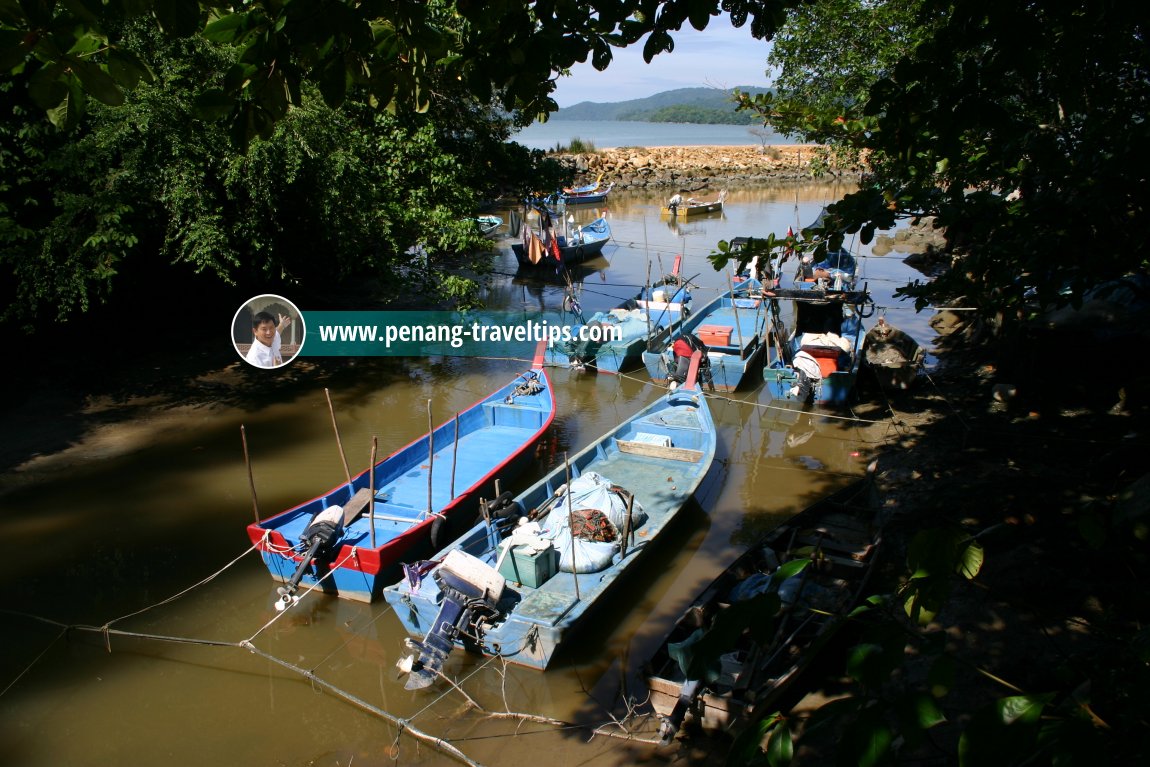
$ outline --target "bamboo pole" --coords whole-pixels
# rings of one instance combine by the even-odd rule
[[[345,472],[347,483],[350,486],[352,482],[349,467],[343,447],[337,422],[333,407],[329,389],[325,388],[325,394],[336,439]]]
[[[452,462],[450,482],[450,499],[452,502],[455,498],[455,482],[457,462],[457,458],[460,435],[459,413],[457,412],[454,419],[454,439],[452,455]]]
[[[370,544],[373,549],[376,547],[376,536],[374,522],[374,507],[376,495],[375,476],[375,469],[377,458],[378,439],[373,435],[370,463],[370,489],[371,497],[369,501],[369,508]]]
[[[245,427],[241,423],[241,436],[243,445],[244,457],[249,481],[249,485],[252,497],[254,517],[257,525],[260,521],[260,516],[256,491],[252,470],[246,437]]]
[[[733,279],[730,270],[728,273],[728,280],[731,294],[732,306],[736,325],[735,325],[739,343],[740,353],[740,357],[742,357],[744,349],[743,339],[741,329],[741,325],[734,288]]]
[[[431,514],[433,509],[432,502],[433,474],[435,446],[434,445],[434,429],[432,417],[432,399],[427,399],[429,457],[428,468],[427,495],[427,515]]]
[[[573,514],[570,483],[571,483],[571,474],[569,460],[566,451],[564,457],[566,476],[566,490],[568,513],[569,532],[571,540],[571,562],[576,602],[581,600],[576,562],[575,535],[574,536]]]

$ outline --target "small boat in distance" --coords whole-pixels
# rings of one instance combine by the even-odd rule
[[[667,205],[661,209],[661,214],[665,216],[677,217],[686,217],[710,213],[722,212],[727,191],[722,189],[715,200],[702,201],[691,198],[683,199],[681,194],[675,194],[669,200]]]
[[[558,195],[557,204],[576,205],[601,203],[605,202],[614,185],[613,182],[605,186],[582,192],[565,192]]]
[[[862,345],[862,362],[861,373],[865,380],[872,376],[884,391],[898,392],[910,389],[923,365],[925,352],[910,335],[886,322],[885,317],[880,317],[865,335]]]
[[[882,537],[875,521],[877,501],[869,469],[868,476],[817,502],[766,535],[726,569],[686,609],[646,667],[651,704],[661,719],[660,732],[664,745],[670,743],[686,719],[709,731],[737,732],[743,725],[767,715],[844,622],[863,594],[877,560]]]
[[[344,598],[371,603],[377,597],[387,581],[394,578],[397,563],[417,542],[450,540],[451,531],[472,525],[481,495],[494,496],[495,479],[511,479],[532,459],[532,449],[554,420],[556,408],[550,380],[543,369],[542,343],[531,368],[438,427],[324,494],[246,527],[250,540],[257,547],[272,577],[287,584],[280,589],[283,607],[294,599],[299,584]]]
[[[492,237],[503,224],[503,219],[499,216],[487,214],[478,216],[472,219],[477,225],[481,233],[486,237]]]
[[[709,469],[716,451],[716,431],[709,407],[695,380],[701,355],[696,353],[687,382],[679,389],[666,394],[550,471],[544,478],[513,499],[506,497],[487,509],[484,520],[429,561],[404,567],[409,577],[384,589],[384,596],[409,633],[422,639],[407,639],[415,654],[401,662],[400,668],[409,672],[408,690],[432,685],[451,650],[458,647],[542,671],[611,592],[616,591],[691,497]]]

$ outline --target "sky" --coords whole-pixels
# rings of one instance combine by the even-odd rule
[[[752,37],[749,23],[736,30],[726,15],[712,18],[706,29],[700,32],[686,24],[681,31],[671,33],[675,43],[674,51],[657,54],[649,65],[642,60],[642,46],[646,38],[624,49],[613,49],[613,60],[605,72],[597,72],[589,61],[574,65],[571,76],[558,78],[553,97],[561,108],[585,101],[608,103],[647,97],[663,91],[687,87],[708,87],[765,86],[769,83],[765,74],[769,43]]]

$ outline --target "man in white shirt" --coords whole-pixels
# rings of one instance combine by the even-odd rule
[[[287,327],[292,320],[286,315],[279,315],[278,324],[275,317],[268,313],[261,311],[253,316],[253,342],[245,358],[248,363],[256,367],[269,368],[278,367],[284,363],[280,352],[281,342],[280,330]]]

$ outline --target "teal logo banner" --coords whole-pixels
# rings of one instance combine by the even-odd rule
[[[549,347],[579,339],[581,331],[556,314],[512,312],[412,311],[305,311],[307,337],[299,356],[307,357],[338,356],[485,356],[530,357],[541,340]]]

